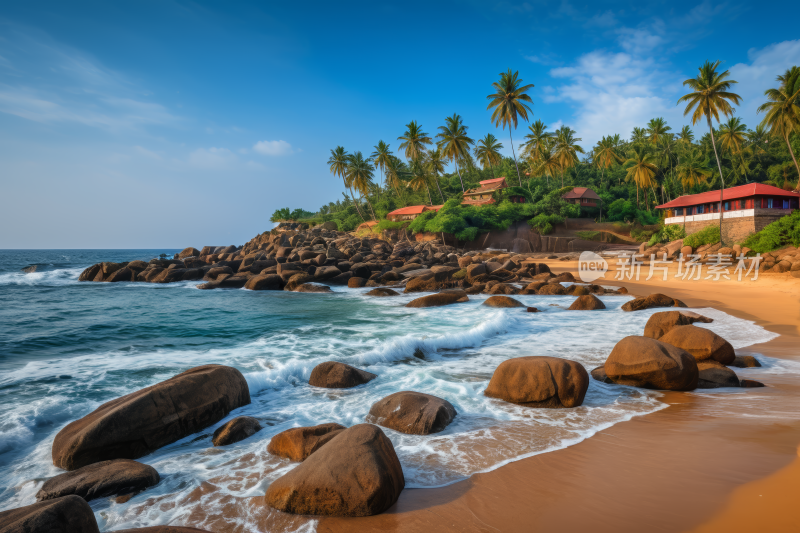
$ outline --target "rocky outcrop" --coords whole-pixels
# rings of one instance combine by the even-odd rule
[[[36,495],[38,501],[49,500],[69,495],[77,495],[88,501],[99,498],[139,493],[149,487],[158,484],[160,477],[156,470],[150,466],[129,459],[117,459],[92,464],[51,478],[46,481]]]
[[[446,290],[444,291],[415,299],[404,306],[406,307],[417,308],[443,306],[468,301],[468,297],[465,291],[461,290]]]
[[[698,361],[699,378],[697,387],[702,389],[726,387],[739,387],[740,382],[735,372],[723,365],[713,360]]]
[[[391,442],[376,425],[360,424],[344,430],[291,471],[273,482],[266,492],[265,503],[273,508],[289,513],[304,515],[349,516],[368,516],[378,514],[386,510],[396,502],[405,485],[402,469]]]
[[[686,351],[670,344],[646,337],[630,336],[624,338],[616,344],[604,365],[605,373],[612,382],[619,384],[654,389],[683,391],[694,390],[697,386],[699,376],[696,359]]]
[[[324,388],[350,388],[367,383],[378,376],[368,372],[340,362],[328,361],[318,365],[313,369],[308,383],[312,386]]]
[[[546,283],[537,290],[535,294],[542,295],[566,295],[566,289],[559,283]]]
[[[69,495],[23,507],[0,512],[0,532],[5,533],[100,533],[95,517],[91,508],[85,500],[79,496]]]
[[[258,420],[252,417],[246,416],[241,416],[233,419],[218,428],[214,433],[212,437],[212,444],[215,446],[223,446],[235,443],[245,439],[260,431],[262,428]]]
[[[273,274],[259,274],[248,279],[244,286],[244,288],[251,290],[282,290],[284,284],[280,276]]]
[[[442,431],[450,424],[457,414],[456,410],[450,402],[438,397],[414,391],[400,391],[384,398],[373,404],[367,417],[367,421],[407,434],[426,435]]]
[[[731,366],[739,368],[747,368],[762,367],[761,363],[753,356],[743,355],[745,356],[735,356],[734,361],[727,366]]]
[[[635,299],[625,303],[622,307],[622,311],[637,311],[651,308],[666,307],[688,307],[681,301],[659,293],[655,293],[645,297]]]
[[[530,356],[510,359],[500,364],[494,372],[489,384],[484,392],[486,396],[530,407],[549,408],[568,408],[580,406],[583,402],[589,383],[589,375],[583,366],[573,361],[553,357]]]
[[[575,310],[579,311],[592,310],[599,310],[606,309],[606,307],[601,300],[592,294],[586,294],[578,297],[570,306],[567,310]]]
[[[398,296],[401,294],[389,288],[376,288],[364,294],[370,296],[382,297],[393,296]]]
[[[721,337],[710,330],[690,325],[675,326],[660,338],[660,340],[689,352],[697,361],[714,360],[724,365],[729,365],[735,361],[735,353],[731,344]]]
[[[298,462],[302,462],[345,429],[345,426],[335,423],[328,423],[315,426],[292,428],[277,434],[271,439],[267,451],[271,454]]]
[[[711,322],[712,320],[693,313],[674,311],[656,312],[649,318],[644,331],[644,336],[656,339],[659,339],[673,328],[679,326],[690,325],[696,322]]]
[[[482,304],[489,307],[504,308],[508,308],[525,307],[525,305],[513,298],[506,296],[495,295],[485,300]]]
[[[53,465],[71,471],[101,461],[124,458],[135,459],[216,423],[234,409],[250,403],[249,387],[239,370],[221,365],[205,365],[190,369],[165,381],[103,404],[93,412],[69,424],[56,435],[52,448]]]

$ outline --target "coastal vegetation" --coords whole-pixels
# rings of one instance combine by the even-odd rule
[[[581,134],[566,124],[553,131],[541,119],[529,124],[517,152],[511,130],[532,119],[531,84],[524,84],[517,72],[505,71],[492,86],[494,92],[488,95],[491,123],[509,129],[512,157],[502,156],[503,144],[490,132],[475,141],[458,112],[444,117],[434,136],[415,119],[407,123],[396,148],[380,139],[367,157],[339,146],[330,151],[329,172],[344,184],[343,197],[319,208],[316,212],[284,209],[275,212],[271,220],[305,221],[313,225],[333,220],[341,231],[351,231],[367,220],[379,220],[378,230],[407,226],[413,231],[453,231],[463,239],[491,229],[504,228],[516,221],[527,220],[543,234],[565,218],[582,216],[606,221],[631,223],[638,227],[657,224],[662,216],[654,207],[685,194],[694,194],[749,183],[765,183],[789,190],[798,188],[800,177],[797,154],[800,149],[800,68],[794,66],[776,77],[777,87],[765,91],[766,102],[758,109],[765,119],[752,128],[732,114],[742,98],[731,90],[736,82],[714,62],[703,63],[695,77],[683,82],[691,90],[679,99],[693,124],[674,129],[663,117],[656,117],[627,134],[615,132],[605,136],[591,149],[581,145]],[[480,181],[502,176],[528,204],[511,204],[502,193],[495,196],[495,204],[481,207],[460,206],[465,191],[478,187]],[[589,187],[602,199],[599,206],[574,209],[555,200],[566,187]],[[414,224],[386,221],[386,214],[403,206],[420,205],[447,205],[438,213],[424,213]],[[691,128],[701,122],[708,128],[702,135]]]

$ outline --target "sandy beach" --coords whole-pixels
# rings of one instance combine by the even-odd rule
[[[318,532],[373,531],[421,532],[440,531],[592,531],[597,532],[684,531],[710,532],[761,531],[779,532],[800,531],[800,515],[793,509],[800,492],[800,423],[796,419],[800,383],[796,378],[757,369],[737,369],[738,376],[763,381],[768,387],[733,393],[665,393],[662,399],[669,407],[613,426],[574,446],[518,461],[440,489],[405,489],[396,505],[383,515],[354,519],[326,518],[319,523]],[[647,282],[645,269],[639,282],[613,281],[611,273],[597,283],[626,286],[634,296],[661,292],[682,300],[692,308],[711,307],[755,323],[781,336],[771,341],[736,351],[738,355],[763,355],[798,362],[797,346],[800,339],[800,280],[786,275],[761,275],[757,281],[675,280],[674,268],[666,282],[658,275]],[[553,272],[577,272],[577,262],[549,261]]]

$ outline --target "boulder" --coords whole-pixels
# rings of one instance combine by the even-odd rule
[[[752,388],[765,387],[764,383],[755,380],[743,379],[741,380],[740,381],[740,387],[747,388]]]
[[[687,325],[691,325],[695,320],[691,317],[678,311],[656,312],[649,318],[644,330],[644,336],[655,339],[659,339],[673,328],[677,326]]]
[[[567,310],[577,310],[581,311],[588,310],[597,310],[606,309],[606,308],[602,301],[593,294],[579,296],[571,305]]]
[[[167,380],[103,404],[90,414],[69,424],[56,435],[52,448],[52,459],[55,466],[69,470],[106,460],[124,458],[133,459],[141,457],[217,422],[234,409],[250,403],[249,387],[241,372],[233,368],[220,365],[205,365],[190,369]]]
[[[290,291],[294,291],[298,287],[313,280],[312,276],[304,272],[303,272],[292,275],[288,280],[283,290]]]
[[[375,296],[379,297],[394,296],[398,296],[401,294],[389,288],[376,288],[366,293],[367,296]]]
[[[326,388],[349,388],[364,384],[376,378],[376,375],[340,362],[328,361],[318,365],[312,370],[309,382],[311,386]]]
[[[414,308],[432,307],[448,305],[456,303],[468,301],[468,297],[465,291],[456,289],[454,290],[449,290],[426,296],[415,299],[405,305],[405,307]]]
[[[537,290],[537,295],[562,295],[566,294],[566,290],[561,284],[557,283],[553,284],[547,283]]]
[[[352,273],[348,271],[329,279],[325,279],[326,283],[334,285],[348,285],[349,281],[352,277]]]
[[[545,408],[568,408],[580,406],[583,402],[589,383],[589,375],[583,366],[577,362],[553,357],[535,356],[528,356],[510,359],[500,364],[494,372],[489,384],[484,392],[486,396],[530,407]]]
[[[269,453],[298,462],[302,462],[344,430],[345,426],[335,423],[328,423],[315,426],[291,428],[272,437],[267,449]]]
[[[684,258],[688,260],[688,256],[692,254],[693,250],[691,246],[683,246],[680,248],[680,252],[684,257]]]
[[[102,265],[98,263],[89,267],[82,272],[79,277],[79,281],[93,281],[98,274],[102,269]]]
[[[337,267],[333,266],[321,266],[315,270],[314,274],[314,278],[317,280],[322,281],[337,277],[342,273]]]
[[[735,356],[734,361],[728,365],[739,368],[747,368],[760,367],[762,366],[758,360],[754,357],[745,355],[746,356]]]
[[[248,279],[244,286],[245,289],[252,290],[281,290],[283,286],[283,282],[280,276],[273,274],[259,274]]]
[[[99,533],[99,529],[92,509],[84,499],[76,495],[70,495],[59,498],[44,501],[31,505],[0,512],[0,532],[5,533]]]
[[[582,296],[590,294],[590,290],[585,286],[573,284],[566,288],[566,293],[575,296]]]
[[[487,273],[486,265],[482,263],[474,263],[466,266],[467,274],[467,280],[478,276]]]
[[[177,259],[183,259],[189,257],[196,257],[200,256],[200,252],[196,249],[192,247],[188,247],[178,253],[175,257]]]
[[[698,361],[712,359],[724,365],[732,364],[736,358],[732,345],[721,337],[710,330],[690,325],[682,325],[673,328],[659,339],[663,342],[667,343],[687,351]]]
[[[265,504],[284,512],[302,515],[351,516],[368,516],[378,514],[386,510],[396,502],[405,485],[402,469],[392,444],[379,427],[368,424],[360,424],[342,431],[298,466],[272,483],[266,492]]]
[[[739,387],[739,379],[734,371],[719,363],[713,360],[698,361],[699,379],[697,387],[702,389],[726,387]]]
[[[368,280],[366,278],[358,277],[354,275],[348,279],[347,286],[350,288],[360,288],[365,286]]]
[[[606,372],[604,366],[601,366],[594,369],[590,372],[591,377],[595,380],[610,384],[614,382],[608,377]]]
[[[489,307],[508,308],[524,307],[526,306],[517,300],[507,296],[497,295],[488,298],[481,304]]]
[[[156,470],[150,466],[128,459],[116,459],[92,464],[51,478],[46,481],[36,495],[38,501],[49,500],[69,495],[77,495],[87,501],[110,496],[135,494],[157,484],[160,478]]]
[[[207,271],[202,280],[208,281],[212,281],[217,279],[217,277],[223,274],[233,275],[234,273],[231,267],[225,266],[219,267],[213,267]]]
[[[366,421],[387,427],[406,434],[425,435],[442,431],[450,424],[457,414],[456,410],[450,402],[438,397],[414,391],[400,391],[383,398],[371,406]]]
[[[678,305],[676,300],[668,296],[658,293],[647,296],[634,299],[623,304],[622,309],[624,311],[636,311],[650,308],[663,307],[686,307],[682,304]]]
[[[615,346],[604,365],[604,369],[609,379],[615,383],[653,389],[685,391],[695,389],[698,381],[698,371],[697,362],[691,354],[680,348],[648,337],[628,336],[619,341]]]
[[[105,282],[128,282],[135,281],[134,272],[127,267],[123,267],[114,271],[105,278]]]
[[[311,283],[305,283],[297,286],[294,290],[294,292],[309,293],[329,293],[334,292],[328,286]]]
[[[488,289],[489,294],[500,294],[511,295],[516,294],[520,291],[516,287],[502,283],[496,283]]]
[[[221,426],[213,433],[212,442],[213,446],[223,446],[235,443],[245,439],[253,435],[262,429],[258,420],[252,417],[246,416],[241,416],[233,419]]]
[[[525,311],[532,313],[537,313],[541,311],[537,309],[539,308],[533,307],[527,307],[527,310]]]

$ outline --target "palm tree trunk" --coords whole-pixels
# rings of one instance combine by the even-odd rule
[[[511,128],[509,125],[509,131],[511,143],[512,153],[513,157],[514,155],[514,160],[520,186],[521,187],[522,186],[521,181],[521,177],[518,166],[515,154],[515,152],[513,144],[513,138],[511,134]]]
[[[605,168],[606,167],[602,167],[601,176],[601,187],[600,187],[602,190],[603,184],[604,172]]]
[[[637,209],[638,209],[640,205],[639,198],[639,190],[638,183],[636,183],[637,199]]]
[[[426,189],[429,195],[429,204],[432,205],[432,198],[430,192],[430,190],[427,184],[426,185]]]
[[[368,196],[365,196],[365,198],[371,211],[372,211],[373,219],[377,221],[377,217],[376,216],[373,208],[369,200]]]
[[[434,177],[435,182],[436,180],[437,187],[440,193],[440,195],[442,198],[443,204],[445,200],[439,184],[438,179],[438,175],[437,175],[435,176]]]
[[[722,172],[721,165],[716,147],[710,115],[707,115],[707,119],[710,130],[712,144],[720,173],[720,180],[721,184],[720,195],[720,203],[719,207],[720,211],[720,242],[724,247],[724,240],[722,231],[723,217],[724,212],[723,205],[724,178]]]
[[[800,189],[800,166],[798,166],[798,162],[792,149],[789,139],[788,132],[785,136],[785,140],[790,154],[798,171],[798,184],[796,188],[796,189]]]
[[[366,221],[364,217],[359,208],[358,203],[355,199],[355,197],[353,193],[352,188],[349,188],[349,189],[351,193],[351,197],[353,200],[354,205],[359,215],[362,219],[362,221]]]
[[[459,167],[457,159],[455,159],[453,160],[456,167],[457,171],[460,181],[462,188],[462,193],[465,192],[463,181],[462,177],[461,176]]]

